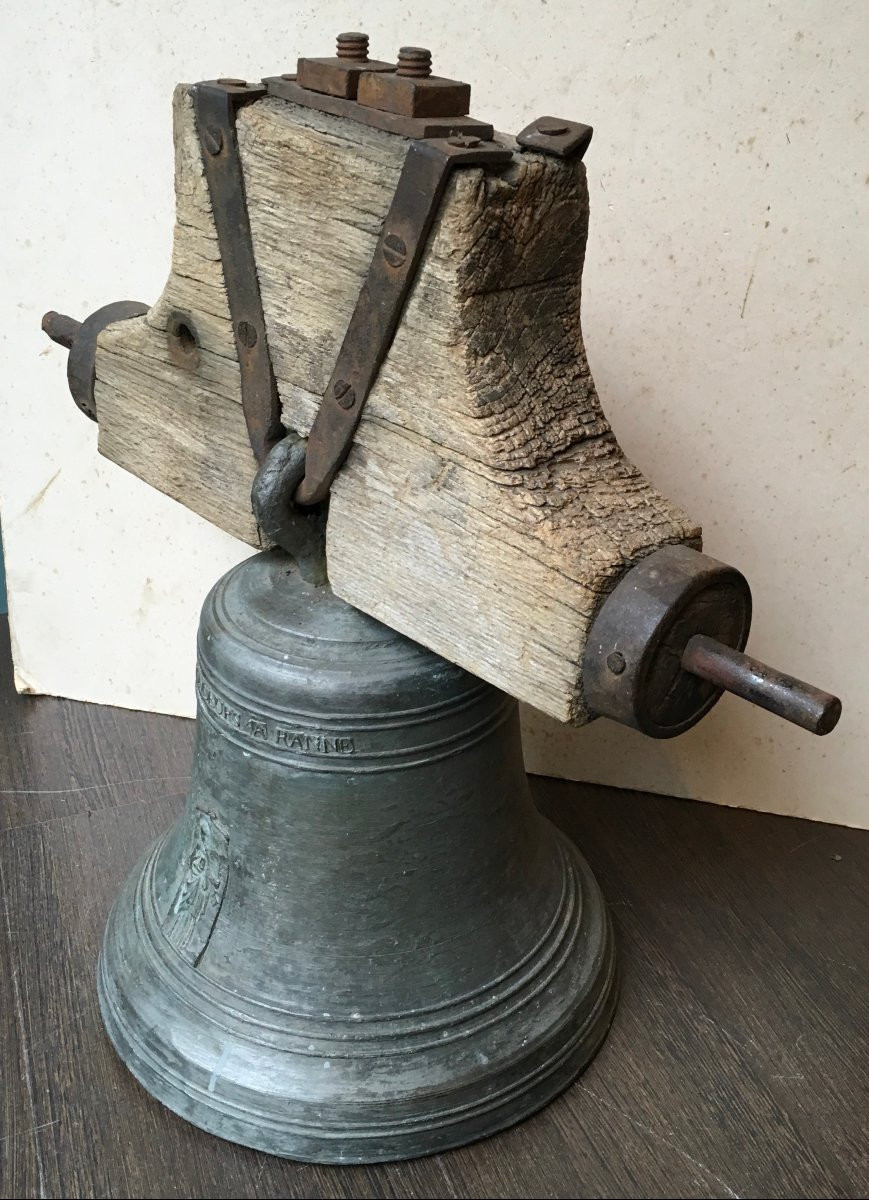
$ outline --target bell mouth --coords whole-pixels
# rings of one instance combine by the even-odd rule
[[[573,845],[562,839],[558,850],[565,864],[568,902],[549,938],[504,977],[493,979],[487,989],[438,1008],[374,1014],[355,1010],[311,1013],[263,1003],[246,988],[217,988],[170,950],[148,906],[158,845],[126,884],[109,918],[98,970],[99,1001],[105,1028],[119,1056],[145,1089],[174,1112],[216,1136],[275,1155],[311,1162],[343,1164],[400,1160],[441,1151],[489,1136],[531,1115],[568,1087],[596,1053],[612,1023],[618,994],[618,975],[611,925],[596,881]]]

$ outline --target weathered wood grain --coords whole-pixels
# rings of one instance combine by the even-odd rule
[[[670,541],[699,542],[699,530],[626,460],[602,411],[586,359],[580,321],[581,278],[588,224],[588,199],[584,164],[519,153],[505,171],[460,170],[451,182],[395,339],[373,389],[352,451],[333,488],[328,529],[329,573],[334,590],[343,598],[552,716],[579,724],[589,718],[581,692],[580,666],[591,620],[602,597],[631,562]],[[242,539],[258,544],[247,498],[254,468],[240,406],[239,375],[214,226],[187,92],[181,88],[175,98],[177,221],[172,271],[164,293],[147,317],[108,329],[100,338],[97,393],[101,452]],[[238,134],[269,343],[286,425],[306,435],[328,380],[394,191],[408,143],[394,135],[267,98],[240,111]],[[202,346],[195,371],[173,365],[167,357],[166,323],[178,311],[189,314]]]
[[[106,329],[98,340],[96,395],[99,419],[99,449],[104,455],[240,539],[258,546],[258,534],[250,509],[250,485],[256,468],[241,408],[239,370],[214,220],[187,88],[177,88],[173,103],[175,151],[176,224],[170,277],[160,298],[146,315]],[[187,315],[199,341],[199,363],[192,371],[169,361],[166,324],[173,311]]]

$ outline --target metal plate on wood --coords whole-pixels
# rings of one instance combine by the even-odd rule
[[[468,116],[444,117],[410,117],[363,106],[352,100],[316,92],[302,87],[294,74],[265,78],[263,82],[269,94],[281,99],[336,116],[348,118],[363,124],[413,139],[444,138],[459,135],[475,136],[485,141],[491,138],[494,132],[492,125]]]
[[[466,83],[434,76],[416,77],[403,74],[400,66],[397,72],[386,74],[372,74],[360,79],[357,97],[361,105],[410,117],[431,117],[448,118],[467,115],[470,104],[471,87]]]
[[[544,153],[558,157],[583,157],[591,141],[593,134],[593,128],[587,125],[555,117],[540,117],[523,129],[516,137],[521,148]]]

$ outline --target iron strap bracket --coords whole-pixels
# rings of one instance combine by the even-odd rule
[[[511,150],[475,137],[460,136],[447,139],[432,139],[410,143],[396,189],[330,379],[309,435],[304,478],[294,496],[300,505],[313,505],[323,500],[349,451],[369,393],[391,344],[424,253],[428,236],[452,171],[457,167],[503,165],[512,161]]]
[[[252,449],[258,463],[262,463],[273,446],[284,437],[279,396],[269,351],[236,130],[237,109],[266,95],[265,86],[250,86],[243,80],[225,79],[195,83],[191,92],[206,179],[211,201],[240,370],[242,406]]]

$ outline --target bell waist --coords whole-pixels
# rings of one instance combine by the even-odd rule
[[[483,683],[458,697],[410,711],[366,713],[362,712],[311,713],[303,710],[265,705],[198,664],[196,686],[200,719],[248,753],[304,769],[326,771],[376,772],[402,766],[423,765],[461,753],[491,735],[517,713],[514,699]]]

